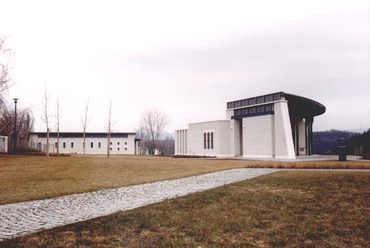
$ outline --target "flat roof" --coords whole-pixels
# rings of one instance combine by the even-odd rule
[[[257,105],[260,105],[274,102],[279,101],[284,98],[288,101],[289,111],[296,116],[302,115],[303,116],[316,116],[325,113],[326,107],[322,104],[318,102],[311,99],[300,96],[295,95],[286,93],[281,91],[282,92],[277,92],[239,100],[227,102],[227,109],[235,109]]]
[[[59,134],[60,138],[83,138],[83,132],[60,132]],[[86,138],[106,138],[108,134],[107,132],[85,132]],[[127,138],[129,134],[130,135],[136,135],[136,133],[134,132],[113,132],[109,135],[113,138]],[[36,135],[39,137],[46,137],[47,133],[45,132],[31,132],[30,135]],[[49,135],[51,137],[57,137],[57,132],[50,132]]]

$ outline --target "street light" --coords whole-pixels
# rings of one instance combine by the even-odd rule
[[[13,152],[17,151],[16,150],[17,144],[17,103],[19,99],[17,98],[13,98],[14,104],[15,104],[15,108],[14,125],[14,129],[13,138],[14,142],[13,143],[14,147],[13,148]]]

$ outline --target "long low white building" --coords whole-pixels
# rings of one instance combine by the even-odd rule
[[[265,158],[294,159],[300,155],[311,155],[313,150],[312,133],[313,120],[315,116],[323,114],[326,110],[325,106],[317,102],[310,99],[282,92],[279,92],[270,94],[229,102],[227,104],[226,116],[228,120],[220,120],[189,124],[187,129],[175,130],[175,155],[182,155],[213,156],[240,156],[254,158]]]
[[[120,132],[118,133],[110,133],[110,154],[137,154],[139,141],[135,138],[137,133],[127,133]],[[83,154],[83,132],[59,132],[59,152],[63,154]],[[108,144],[107,133],[103,132],[86,132],[86,139],[85,154],[107,154]],[[30,134],[29,143],[30,148],[45,152],[47,144],[46,132],[34,132]],[[49,153],[56,153],[58,144],[57,139],[57,132],[49,132]]]

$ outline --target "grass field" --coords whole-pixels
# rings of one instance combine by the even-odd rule
[[[370,172],[311,172],[284,171],[198,193],[129,211],[45,231],[0,243],[0,247],[369,247],[370,219]]]
[[[0,204],[10,203],[28,200],[43,199],[68,194],[93,191],[104,188],[112,188],[122,186],[182,177],[220,170],[239,167],[265,167],[288,168],[370,168],[370,163],[362,162],[348,162],[326,161],[317,162],[313,161],[307,162],[274,162],[262,161],[228,160],[195,159],[163,157],[141,156],[119,156],[108,159],[104,157],[51,157],[47,160],[45,157],[33,156],[8,156],[2,155],[0,159]]]

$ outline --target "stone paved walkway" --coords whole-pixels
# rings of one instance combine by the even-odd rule
[[[30,201],[4,205],[0,205],[0,241],[4,239],[11,238],[38,231],[38,230],[47,229],[114,213],[120,211],[136,208],[167,199],[185,195],[190,193],[197,192],[232,183],[274,172],[278,170],[272,169],[234,169],[195,176],[179,179],[162,181],[118,188],[114,189],[108,189],[87,193],[70,195],[43,200]]]

